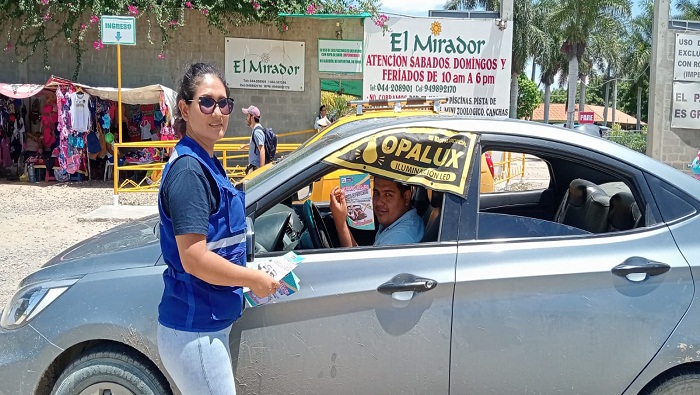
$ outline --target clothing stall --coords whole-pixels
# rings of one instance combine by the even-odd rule
[[[119,136],[118,107],[118,92],[117,88],[93,87],[52,76],[45,85],[19,84],[0,84],[0,165],[5,166],[16,164],[26,180],[78,181],[97,177],[90,173],[91,164],[105,170],[113,160],[113,144],[120,141],[169,140],[174,138],[172,111],[175,105],[176,93],[170,89],[161,85],[122,89],[122,118],[123,136]],[[119,161],[143,164],[162,159],[162,154],[152,148],[128,151]]]

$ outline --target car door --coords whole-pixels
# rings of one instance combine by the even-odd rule
[[[478,240],[474,233],[464,232],[458,248],[452,339],[451,393],[523,393],[530,394],[553,393],[602,394],[622,393],[652,358],[672,332],[689,305],[694,291],[689,266],[679,252],[668,228],[662,224],[625,232],[555,237]],[[650,196],[641,173],[626,166],[625,171],[632,175],[643,196]],[[473,225],[464,229],[478,229],[477,212],[472,212]],[[588,160],[606,161],[604,157],[588,152]],[[613,172],[618,164],[609,160],[603,167]],[[653,201],[650,197],[646,209],[648,214],[654,210]]]
[[[246,394],[299,393],[349,393],[385,394],[422,393],[447,394],[449,387],[450,336],[456,255],[457,216],[449,216],[442,224],[441,241],[402,246],[371,247],[302,251],[298,254],[305,259],[294,271],[301,281],[299,292],[275,303],[246,309],[241,319],[234,324],[231,336],[231,351],[239,393]],[[454,210],[456,199],[445,199],[445,211]],[[265,258],[256,256],[256,262]]]

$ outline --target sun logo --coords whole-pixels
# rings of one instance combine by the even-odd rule
[[[431,29],[430,27],[431,33],[435,36],[439,36],[442,30],[440,22],[439,22],[436,21],[431,24]]]
[[[377,151],[377,146],[376,137],[371,137],[364,149],[362,151],[359,147],[355,152],[356,159],[362,158],[362,161],[368,164],[372,164],[377,161],[379,165],[383,164],[384,157],[379,157]]]

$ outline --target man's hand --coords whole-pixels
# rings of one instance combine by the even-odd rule
[[[345,222],[348,215],[348,209],[345,197],[345,192],[336,185],[332,190],[330,194],[330,209],[332,213],[334,219],[336,223],[341,222]]]
[[[348,247],[357,246],[357,243],[351,233],[347,223],[348,209],[344,191],[337,186],[335,186],[330,194],[330,209],[332,213],[341,246]]]

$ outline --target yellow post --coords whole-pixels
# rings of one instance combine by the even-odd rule
[[[121,74],[121,57],[120,44],[117,44],[117,57],[118,79],[118,143],[122,143],[122,107]],[[119,175],[118,164],[118,149],[117,144],[114,144],[113,157],[114,164],[113,169],[114,173],[113,175],[114,197],[114,205],[118,205],[118,184],[119,180],[118,173]]]

